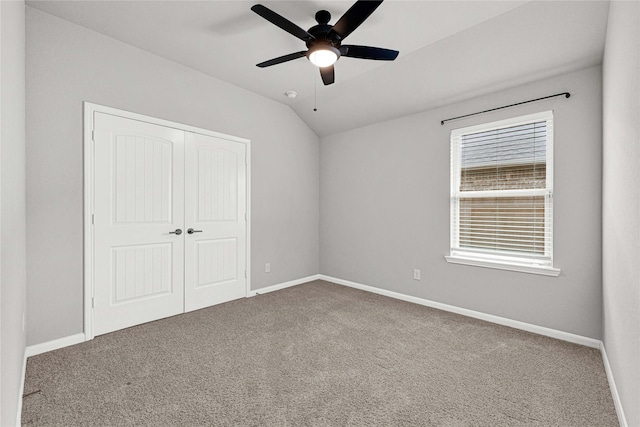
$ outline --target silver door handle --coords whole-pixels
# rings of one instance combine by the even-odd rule
[[[175,231],[169,232],[169,234],[173,234],[180,235],[182,234],[182,230],[180,229],[176,229]]]
[[[194,230],[193,228],[189,228],[187,231],[188,234],[192,234],[202,232],[202,230]]]

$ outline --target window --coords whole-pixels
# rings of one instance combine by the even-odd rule
[[[558,276],[559,270],[553,268],[552,240],[553,150],[553,111],[540,113],[492,123],[453,130],[451,134],[451,253],[445,258],[451,262]]]

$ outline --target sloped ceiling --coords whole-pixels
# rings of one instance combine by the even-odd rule
[[[343,57],[336,65],[336,84],[323,86],[317,69],[304,58],[264,69],[257,68],[255,64],[268,59],[304,49],[304,43],[251,12],[250,7],[257,2],[234,1],[27,1],[29,6],[70,21],[290,106],[320,137],[420,111],[557,74],[600,63],[602,59],[609,2],[591,1],[419,1],[387,0],[348,38],[347,43],[377,46],[399,50],[401,55],[393,62],[369,61]],[[261,3],[306,29],[315,25],[314,13],[323,8],[332,13],[332,24],[352,5],[352,1],[265,1]],[[285,91],[297,91],[297,99],[286,98]]]

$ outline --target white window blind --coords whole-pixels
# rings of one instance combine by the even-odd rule
[[[552,254],[553,126],[553,116],[551,111],[460,129],[453,130],[451,136],[451,257],[519,266],[527,266],[539,268],[553,268]]]

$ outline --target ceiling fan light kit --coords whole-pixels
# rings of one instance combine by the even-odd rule
[[[315,65],[319,67],[322,80],[326,86],[335,82],[334,63],[342,56],[364,59],[394,61],[400,52],[394,50],[367,46],[349,45],[341,45],[342,41],[366,20],[383,1],[358,0],[333,26],[328,24],[331,18],[330,12],[321,9],[314,15],[318,24],[306,31],[270,9],[260,4],[255,5],[250,9],[270,22],[305,42],[307,50],[285,55],[257,64],[258,67],[263,68],[289,61],[305,56]]]
[[[339,59],[340,55],[340,51],[332,46],[330,45],[317,45],[308,50],[306,55],[311,63],[319,67],[327,67],[332,65]]]

